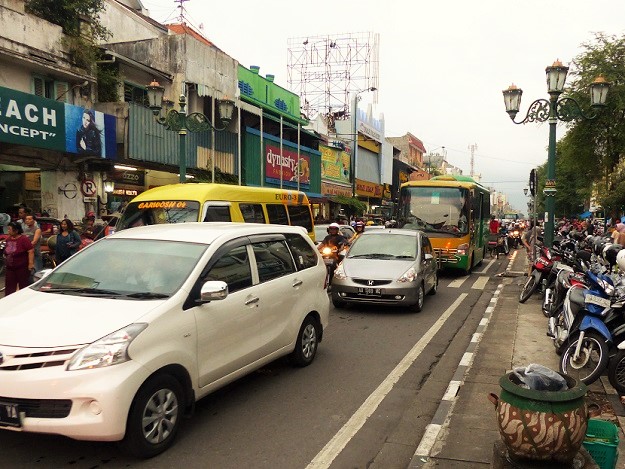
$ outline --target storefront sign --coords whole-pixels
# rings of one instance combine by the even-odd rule
[[[145,171],[128,171],[118,170],[109,173],[109,179],[116,183],[144,187],[145,183]]]
[[[344,151],[338,149],[320,145],[319,150],[321,153],[321,175],[322,179],[327,179],[336,182],[349,184],[350,180],[350,168],[351,166],[350,155]]]
[[[321,184],[321,193],[328,196],[335,195],[339,195],[348,197],[352,197],[352,190],[351,186],[343,186],[322,181]]]
[[[356,179],[356,195],[377,198],[381,198],[383,194],[383,187],[382,185],[358,179]]]
[[[15,144],[112,159],[116,157],[116,118],[111,115],[69,104],[6,88],[0,86],[0,141]]]
[[[425,171],[421,170],[415,170],[417,171],[413,171],[410,175],[410,180],[427,180],[431,178],[430,174]]]
[[[275,184],[279,185],[281,181],[283,186],[297,187],[299,178],[299,185],[301,189],[309,190],[310,180],[310,157],[303,154],[299,154],[299,162],[297,152],[283,148],[281,153],[280,148],[270,145],[265,145],[266,160],[265,169],[266,181]]]
[[[132,189],[134,190],[124,189],[114,189],[113,194],[112,192],[113,195],[124,196],[134,196],[138,195],[139,191]]]
[[[357,115],[357,128],[358,132],[378,142],[382,142],[384,135],[384,122],[383,118],[379,119],[374,119],[370,113],[358,108]],[[368,111],[372,111],[370,106]]]

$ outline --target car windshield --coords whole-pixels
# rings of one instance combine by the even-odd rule
[[[175,223],[196,222],[199,220],[200,203],[196,201],[186,200],[157,200],[155,201],[135,202],[128,204],[121,218],[116,226],[116,230],[118,231],[128,228],[147,225]]]
[[[347,256],[349,258],[363,258],[398,259],[415,260],[417,252],[417,236],[388,233],[370,235],[364,235],[358,238],[351,247]]]
[[[37,291],[78,295],[123,298],[152,299],[169,297],[179,289],[208,247],[206,244],[197,244],[184,242],[135,239],[115,239],[105,238],[69,259],[33,287]]]
[[[417,187],[406,187],[401,190],[400,226],[404,228],[417,229],[430,233],[443,233],[455,237],[467,234],[469,213],[468,206],[468,193],[466,189],[446,187],[415,186]]]

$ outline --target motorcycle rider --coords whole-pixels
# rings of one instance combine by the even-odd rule
[[[347,243],[348,245],[348,240],[339,232],[340,226],[336,223],[331,223],[327,229],[328,235],[326,236],[318,247],[318,251],[322,251],[323,247],[329,246],[330,247],[336,247],[340,251]]]
[[[358,221],[354,226],[355,232],[353,236],[347,242],[351,245],[365,230],[365,225],[362,221]]]

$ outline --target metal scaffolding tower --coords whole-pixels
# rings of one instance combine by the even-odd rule
[[[337,120],[348,118],[351,112],[350,105],[350,95],[366,89],[378,88],[379,76],[379,34],[370,32],[363,33],[341,33],[333,35],[298,37],[288,39],[288,82],[290,90],[300,96],[302,112],[311,120],[319,113]],[[373,95],[373,102],[377,104],[377,90]]]

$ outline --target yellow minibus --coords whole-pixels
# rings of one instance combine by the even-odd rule
[[[146,225],[172,223],[197,222],[236,222],[281,224],[304,227],[314,242],[314,226],[311,208],[306,194],[300,191],[275,188],[266,188],[210,183],[182,183],[156,187],[148,190],[135,197],[126,207],[117,225],[116,230]]]

